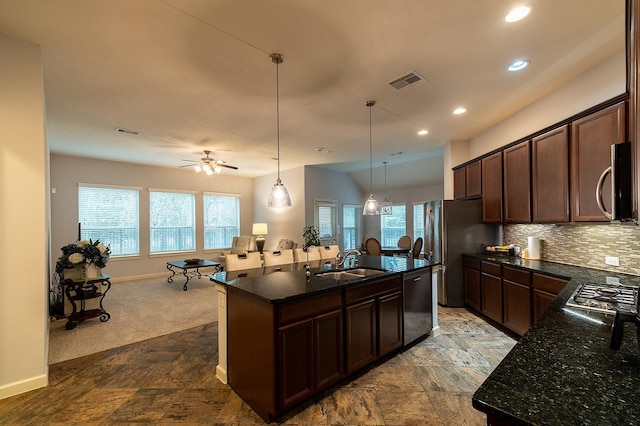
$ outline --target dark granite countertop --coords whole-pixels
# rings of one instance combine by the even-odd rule
[[[211,281],[227,286],[239,289],[262,299],[270,303],[278,303],[354,284],[368,279],[394,276],[406,272],[424,268],[438,263],[432,263],[426,260],[416,259],[400,256],[372,256],[362,255],[357,257],[358,261],[358,267],[370,268],[384,270],[385,273],[371,277],[351,280],[337,280],[327,277],[317,276],[318,273],[339,269],[350,269],[346,267],[337,267],[335,261],[309,262],[311,274],[307,280],[304,267],[305,263],[299,263],[274,267],[259,268],[250,270],[216,273],[210,277]]]
[[[585,281],[603,282],[609,277],[616,277],[625,285],[640,285],[640,277],[542,261],[534,261],[511,257],[481,254],[473,256],[483,260],[489,260],[506,265],[537,271],[571,279],[568,284],[530,330],[522,338],[474,394],[472,406],[486,413],[504,417],[516,423],[542,425],[640,425],[640,353],[633,324],[626,324],[622,346],[618,351],[608,348],[613,317],[565,308],[565,303],[577,287]],[[591,320],[575,315],[576,312],[588,316]]]

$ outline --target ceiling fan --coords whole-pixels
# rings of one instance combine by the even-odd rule
[[[180,168],[187,167],[193,167],[197,172],[204,171],[208,175],[215,173],[220,173],[223,167],[226,168],[237,170],[238,167],[226,164],[226,162],[222,160],[217,160],[210,157],[211,151],[205,150],[204,152],[206,156],[198,160],[182,160],[184,161],[188,161],[196,163],[183,166],[180,166]]]

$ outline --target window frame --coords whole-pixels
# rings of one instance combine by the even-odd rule
[[[407,235],[406,230],[407,215],[406,208],[406,203],[392,203],[392,213],[388,215],[380,215],[380,242],[383,247],[389,246],[390,247],[395,247],[400,237],[404,235]],[[385,236],[385,226],[386,220],[390,217],[397,217],[393,211],[401,207],[405,208],[404,209],[404,228],[403,232],[394,232],[398,236],[389,237]]]
[[[149,255],[151,256],[180,253],[191,253],[197,251],[197,234],[196,211],[196,191],[172,189],[148,188],[149,196]],[[152,202],[153,194],[162,194],[160,193],[181,194],[186,194],[191,196],[192,203],[191,204],[191,238],[193,242],[192,246],[188,248],[183,247],[179,249],[172,249],[154,250],[154,234],[153,230],[159,227],[153,227],[153,217],[154,213],[152,207]],[[183,226],[180,228],[186,228],[189,226]],[[167,226],[166,228],[171,228]]]
[[[241,198],[240,194],[231,193],[209,192],[203,192],[202,204],[203,220],[203,229],[202,233],[203,243],[203,248],[205,252],[218,250],[231,247],[233,236],[239,236],[240,234],[241,206],[240,202]],[[207,226],[207,197],[216,197],[214,196],[227,197],[231,197],[235,198],[237,211],[236,212],[236,232],[230,236],[229,244],[218,247],[207,247],[207,230],[215,226]]]

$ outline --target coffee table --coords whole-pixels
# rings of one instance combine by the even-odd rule
[[[203,276],[208,276],[212,274],[204,274],[200,272],[200,268],[213,267],[216,269],[213,273],[220,271],[220,263],[206,260],[201,260],[197,263],[188,263],[183,260],[178,261],[173,261],[167,262],[167,269],[171,271],[172,275],[167,278],[168,283],[173,283],[173,278],[176,274],[176,270],[181,270],[182,275],[187,279],[183,286],[183,291],[187,291],[188,287],[187,287],[189,280],[195,277],[199,279]]]

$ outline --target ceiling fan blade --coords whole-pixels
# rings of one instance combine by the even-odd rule
[[[235,166],[234,166],[221,163],[216,164],[221,167],[223,167],[236,170],[239,168]]]
[[[189,165],[177,166],[180,168],[193,167],[197,164],[190,164]]]

